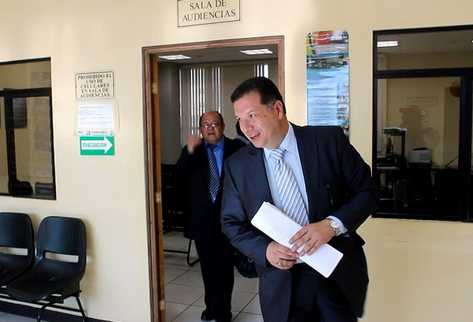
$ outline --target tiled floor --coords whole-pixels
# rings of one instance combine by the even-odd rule
[[[33,319],[18,316],[9,314],[2,312],[0,312],[0,321],[3,322],[33,322],[37,320]],[[46,322],[45,320],[44,322]]]
[[[165,290],[166,306],[166,322],[200,322],[200,316],[204,308],[203,295],[203,284],[200,271],[200,267],[198,263],[191,267],[186,264],[186,255],[165,252],[165,280],[166,286]],[[235,271],[235,285],[232,300],[233,322],[263,322],[259,303],[258,290],[258,283],[256,279],[248,279],[241,276]],[[165,249],[186,250],[188,240],[183,237],[181,233],[169,233],[165,235]],[[0,322],[34,322],[35,320],[16,316],[0,312]],[[197,257],[194,246],[191,253],[193,258]]]
[[[203,295],[203,284],[198,263],[191,267],[186,264],[186,255],[173,253],[165,252],[165,275],[166,287],[165,291],[166,307],[166,322],[200,322],[200,316],[204,308]],[[235,284],[232,299],[233,322],[263,322],[259,303],[258,290],[258,283],[257,279],[248,279],[241,276],[235,271]],[[186,250],[188,241],[179,233],[173,232],[164,235],[165,243],[165,249],[182,250]],[[191,258],[195,259],[197,256],[193,246],[191,253]]]

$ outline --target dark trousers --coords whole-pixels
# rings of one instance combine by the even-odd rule
[[[335,282],[322,276],[314,270],[305,264],[296,264],[291,271],[292,275],[292,289],[291,304],[289,316],[289,322],[356,322],[357,318],[350,310],[348,302],[339,289]]]
[[[213,238],[199,239],[195,240],[197,250],[199,257],[205,292],[205,300],[206,310],[209,316],[213,318],[218,322],[231,322],[231,298],[234,281],[234,272],[231,254],[231,247],[225,236],[222,234]]]

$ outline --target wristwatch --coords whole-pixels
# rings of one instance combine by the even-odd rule
[[[334,231],[336,236],[340,235],[341,233],[341,226],[339,222],[331,218],[326,218],[329,220],[330,226],[333,230]]]

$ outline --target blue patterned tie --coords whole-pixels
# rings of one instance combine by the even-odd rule
[[[279,149],[272,150],[270,156],[274,161],[275,182],[279,193],[282,209],[289,217],[302,226],[303,226],[309,223],[306,207],[305,207],[302,195],[299,189],[294,173],[284,161],[285,150],[278,148]]]
[[[219,190],[220,182],[220,178],[217,166],[217,163],[214,151],[216,147],[215,145],[209,145],[209,150],[210,150],[208,154],[209,158],[209,168],[210,172],[209,189],[210,195],[213,202],[215,202]]]

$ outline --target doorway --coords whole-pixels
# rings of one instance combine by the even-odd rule
[[[164,233],[183,226],[179,213],[170,208],[163,181],[165,173],[175,161],[176,156],[185,142],[186,134],[196,134],[198,117],[204,112],[210,110],[218,110],[227,121],[228,136],[233,137],[236,131],[229,96],[233,87],[242,81],[253,76],[272,76],[284,96],[284,36],[263,37],[226,40],[147,47],[143,48],[144,112],[144,123],[147,201],[147,214],[150,284],[151,322],[173,320],[165,315],[165,242]],[[272,55],[246,57],[242,51],[267,49]],[[237,70],[246,70],[241,78],[235,77]],[[191,263],[195,261],[192,252],[186,262]],[[163,100],[166,93],[172,102],[167,101],[163,105]],[[164,82],[169,82],[167,89],[163,90]],[[185,263],[187,254],[182,254],[182,258]],[[173,128],[175,135],[168,136]],[[177,90],[176,95],[168,93]],[[263,62],[270,60],[273,64]]]

